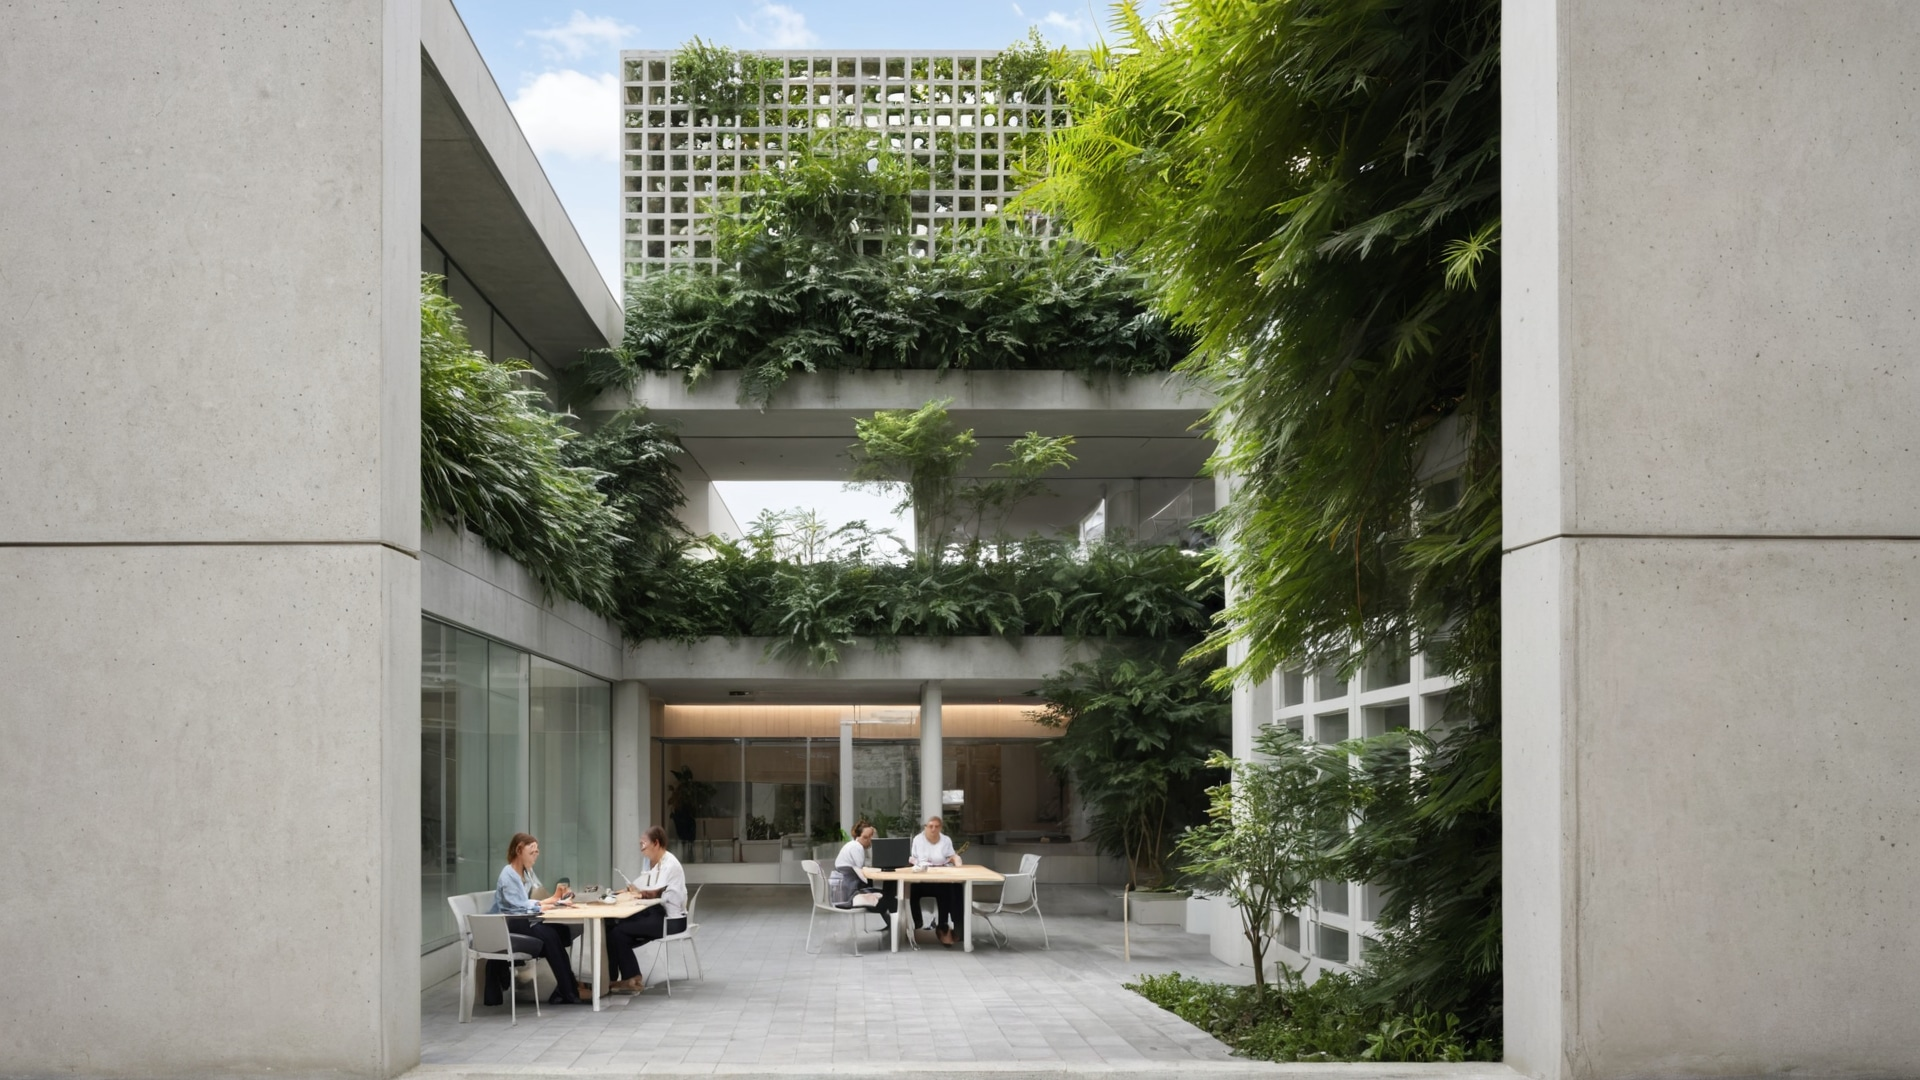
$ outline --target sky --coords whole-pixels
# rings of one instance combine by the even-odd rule
[[[580,236],[615,295],[620,296],[619,53],[622,49],[675,49],[695,36],[739,49],[859,48],[997,49],[1024,38],[1033,27],[1052,45],[1084,48],[1099,39],[1110,20],[1108,0],[883,0],[704,0],[547,3],[539,0],[455,0],[455,5]],[[860,518],[911,537],[911,524],[890,512],[891,500],[824,484],[726,484],[719,491],[743,527],[763,508],[813,507],[834,527]],[[1159,7],[1159,0],[1143,0],[1137,6],[1150,18]]]

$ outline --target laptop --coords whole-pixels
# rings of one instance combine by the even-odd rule
[[[895,870],[909,865],[911,858],[911,838],[874,838],[869,854],[868,864],[871,868],[879,870]]]

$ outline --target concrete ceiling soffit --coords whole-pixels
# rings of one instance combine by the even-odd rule
[[[546,360],[564,367],[580,350],[617,344],[622,332],[622,312],[580,239],[449,0],[428,0],[422,11],[422,224],[482,293]]]

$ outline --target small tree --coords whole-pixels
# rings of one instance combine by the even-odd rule
[[[946,409],[951,399],[939,399],[914,410],[881,410],[868,419],[857,420],[852,482],[905,492],[899,510],[911,509],[914,515],[916,558],[926,562],[939,562],[953,537],[970,523],[963,518],[970,512],[974,541],[1001,530],[1015,505],[1044,491],[1044,473],[1071,465],[1073,436],[1050,437],[1030,432],[1010,444],[1008,461],[994,463],[992,478],[967,482],[960,475],[979,446],[972,430],[956,431]],[[1004,556],[1006,545],[1003,537],[998,549]]]
[[[1181,868],[1203,887],[1228,897],[1238,908],[1244,934],[1250,946],[1258,993],[1267,992],[1266,960],[1280,915],[1308,904],[1315,881],[1339,871],[1334,849],[1344,831],[1351,802],[1345,754],[1305,745],[1297,732],[1282,726],[1266,726],[1255,737],[1256,759],[1240,761],[1216,752],[1208,765],[1232,769],[1232,781],[1209,789],[1208,820],[1181,837],[1176,851],[1188,861]]]
[[[1048,678],[1040,691],[1049,703],[1030,717],[1045,726],[1064,729],[1063,737],[1048,745],[1051,764],[1067,771],[1090,810],[1094,839],[1103,851],[1126,858],[1131,885],[1150,888],[1162,884],[1168,834],[1198,817],[1205,803],[1207,771],[1225,738],[1231,710],[1227,695],[1208,684],[1209,665],[1180,662],[1177,643],[1143,654],[1108,647],[1095,661],[1076,664]]]

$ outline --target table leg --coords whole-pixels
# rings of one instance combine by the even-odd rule
[[[907,910],[905,902],[906,888],[904,879],[896,879],[896,910],[892,915],[890,922],[890,944],[892,952],[897,953],[900,935],[900,921],[907,916]]]
[[[603,937],[605,920],[595,918],[587,920],[590,926],[589,935],[589,950],[591,954],[592,972],[592,1006],[595,1013],[601,1010],[600,1000],[601,996],[600,984],[603,952],[605,951]]]
[[[973,951],[973,879],[968,879],[963,882],[963,902],[961,907],[963,926],[963,941],[964,951],[969,953]]]

